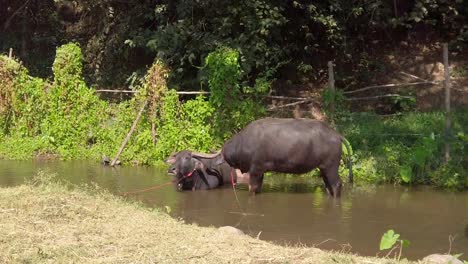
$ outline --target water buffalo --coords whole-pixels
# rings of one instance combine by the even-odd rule
[[[276,172],[300,174],[308,172],[315,168],[319,168],[328,193],[334,197],[340,197],[342,184],[338,174],[338,170],[342,153],[342,141],[350,154],[350,146],[342,136],[323,122],[307,119],[266,118],[252,122],[226,142],[221,150],[224,160],[231,166],[249,174],[249,191],[256,193],[261,191],[264,173],[270,171]],[[352,168],[351,159],[349,159],[349,180],[352,184]]]
[[[197,153],[185,150],[172,154],[165,162],[172,164],[168,170],[169,173],[174,175],[177,182],[177,186],[179,190],[203,190],[216,188],[232,181],[231,174],[231,170],[234,170],[223,159],[219,152],[215,154],[211,154]],[[237,180],[237,175],[235,172],[233,175],[235,183]]]

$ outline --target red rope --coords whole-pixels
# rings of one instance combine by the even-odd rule
[[[242,208],[239,200],[237,194],[235,186],[234,174],[236,174],[236,170],[233,168],[231,168],[231,173],[230,171],[231,177],[232,187],[237,203],[237,204],[239,208],[243,215],[244,213],[245,215],[245,213]]]
[[[172,183],[174,181],[170,181],[165,183],[153,186],[145,189],[128,192],[124,192],[120,194],[122,195],[126,195],[139,193],[155,189],[159,189],[159,188]],[[194,170],[185,176],[184,176],[178,180],[177,180],[176,184],[177,184],[184,179],[192,176],[192,175],[195,170],[194,168]]]
[[[174,181],[171,181],[161,184],[150,187],[145,189],[128,192],[124,192],[120,194],[122,195],[126,195],[139,193],[144,192],[162,187],[172,183]]]

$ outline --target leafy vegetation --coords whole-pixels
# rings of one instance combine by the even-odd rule
[[[125,136],[139,108],[146,102],[149,107],[121,158],[124,162],[138,164],[153,164],[164,159],[172,152],[183,149],[189,149],[206,152],[220,146],[226,137],[260,115],[263,108],[250,99],[241,100],[242,89],[238,79],[240,72],[237,51],[225,48],[213,52],[207,58],[207,75],[210,80],[209,86],[212,92],[210,98],[201,95],[182,102],[174,89],[168,89],[166,81],[170,72],[162,62],[156,61],[148,71],[143,84],[137,87],[137,95],[130,100],[114,103],[100,99],[86,84],[82,77],[82,62],[83,58],[79,45],[71,43],[57,48],[57,57],[53,66],[54,78],[52,82],[29,76],[26,70],[20,63],[2,56],[0,60],[0,71],[5,89],[2,88],[0,120],[2,127],[0,150],[2,156],[19,159],[29,158],[34,155],[47,154],[59,155],[63,159],[98,159],[105,155],[115,155],[117,148]],[[246,89],[258,93],[255,88],[243,87]]]
[[[398,254],[397,259],[400,260],[402,254],[402,250],[404,247],[408,247],[410,245],[410,241],[404,239],[400,239],[400,234],[395,233],[394,230],[391,229],[382,235],[379,248],[381,251],[384,250],[392,249],[388,254],[390,254],[393,249],[395,246],[395,244],[400,243],[397,246],[400,249]]]
[[[368,182],[372,183],[395,182],[405,184],[430,184],[449,188],[460,189],[468,187],[468,178],[465,172],[468,168],[466,149],[468,142],[465,136],[467,112],[465,110],[456,112],[453,116],[452,136],[449,140],[451,147],[451,160],[446,164],[444,160],[443,149],[445,143],[444,132],[444,113],[436,111],[425,113],[412,112],[391,117],[383,118],[371,113],[354,114],[350,113],[341,113],[342,119],[336,120],[336,126],[352,144],[354,152],[353,159],[353,170],[357,183]],[[347,174],[342,167],[343,176]]]
[[[7,0],[0,11],[0,24],[4,38],[0,39],[0,52],[7,52],[10,47],[35,74],[45,77],[50,74],[50,65],[54,59],[55,46],[72,41],[78,41],[85,50],[85,78],[101,86],[120,85],[137,75],[144,76],[146,66],[151,65],[155,57],[163,61],[176,72],[171,78],[180,87],[197,87],[201,80],[197,67],[201,66],[208,54],[222,46],[232,47],[239,51],[242,71],[241,81],[252,82],[260,77],[269,79],[282,78],[291,69],[310,81],[322,79],[324,74],[321,70],[327,60],[334,59],[341,62],[339,71],[353,77],[341,82],[347,86],[357,81],[366,81],[373,73],[381,71],[385,67],[375,55],[386,47],[393,48],[403,41],[417,44],[441,41],[451,42],[452,49],[461,51],[465,48],[468,35],[466,19],[468,12],[463,0],[430,0],[396,1],[370,0],[355,2],[344,0],[314,1],[299,0],[295,1],[265,0],[243,1],[210,0],[196,1],[157,1],[143,0],[136,3],[114,0],[79,0],[75,1],[61,0],[32,1],[22,2]]]
[[[386,72],[388,65],[378,58],[388,55],[383,49],[393,51],[405,43],[423,44],[448,41],[453,52],[464,50],[468,38],[466,20],[468,10],[462,1],[418,0],[403,3],[396,1],[362,1],[356,4],[345,1],[272,1],[258,0],[246,2],[226,1],[141,1],[132,4],[114,0],[47,1],[41,3],[8,1],[0,12],[0,24],[4,38],[0,38],[0,52],[7,52],[12,47],[14,56],[23,62],[0,56],[0,156],[25,159],[36,155],[57,155],[64,159],[81,158],[100,159],[103,155],[114,156],[140,108],[147,103],[147,108],[121,158],[124,163],[153,164],[163,159],[173,151],[188,148],[201,151],[217,150],[225,140],[252,120],[265,115],[263,95],[276,91],[275,81],[287,79],[286,91],[294,84],[322,83],[326,73],[322,70],[327,60],[337,60],[336,81],[338,87],[352,88]],[[409,97],[393,97],[394,108],[405,113],[385,119],[373,114],[350,114],[341,88],[334,93],[323,91],[324,109],[330,120],[352,144],[356,182],[416,184],[431,184],[451,188],[463,188],[468,186],[466,171],[466,109],[455,113],[453,130],[450,139],[452,158],[447,164],[442,160],[443,136],[443,116],[441,112],[407,113],[415,108],[415,101]],[[94,85],[120,87],[126,85],[137,92],[130,100],[105,100],[93,91]],[[211,92],[209,96],[181,97],[175,91],[200,89]],[[452,73],[456,77],[464,77],[466,70],[463,64]],[[62,45],[56,52],[55,47],[72,39],[74,43]],[[335,101],[333,112],[328,108]]]
[[[143,83],[136,87],[138,93],[132,99],[116,102],[102,100],[87,85],[82,77],[83,58],[79,45],[73,43],[58,47],[57,57],[53,66],[54,77],[52,82],[29,76],[27,70],[19,62],[0,56],[0,70],[2,86],[0,101],[0,114],[1,134],[0,155],[7,158],[23,159],[39,155],[57,155],[63,159],[99,159],[103,156],[114,156],[141,106],[147,101],[148,107],[121,157],[123,163],[144,164],[156,164],[176,150],[189,149],[205,152],[218,149],[225,140],[248,123],[264,114],[264,109],[259,96],[269,90],[269,82],[259,77],[253,86],[243,85],[240,79],[242,72],[239,60],[240,53],[234,49],[223,47],[208,55],[204,67],[199,70],[206,76],[211,93],[209,97],[201,95],[189,100],[181,100],[175,90],[168,88],[167,80],[170,72],[163,62],[156,61],[148,71]],[[468,187],[466,152],[467,138],[465,134],[467,114],[466,110],[456,112],[453,116],[452,136],[450,140],[452,157],[448,163],[444,163],[442,151],[445,140],[443,133],[444,116],[441,112],[407,113],[385,118],[369,113],[350,113],[345,106],[342,93],[332,94],[323,93],[326,108],[332,100],[338,101],[333,116],[333,123],[352,144],[354,172],[357,183],[377,183],[394,182],[404,184],[430,184],[447,188],[462,189]],[[347,175],[346,169],[341,167],[342,175]]]
[[[205,66],[208,73],[208,83],[211,91],[210,100],[211,105],[217,110],[214,117],[215,132],[221,139],[228,139],[233,131],[239,130],[257,117],[262,115],[264,111],[263,105],[256,103],[255,97],[268,91],[268,85],[261,79],[257,80],[256,85],[252,88],[248,87],[244,87],[244,91],[251,94],[251,97],[243,97],[242,90],[239,81],[242,72],[240,68],[239,59],[239,52],[235,50],[227,48],[221,48],[207,55]]]

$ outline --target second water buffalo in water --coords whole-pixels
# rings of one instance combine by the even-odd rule
[[[173,154],[165,161],[171,164],[168,172],[174,175],[177,183],[177,188],[180,190],[204,190],[216,188],[232,181],[237,182],[237,176],[235,173],[231,177],[231,170],[235,170],[224,161],[219,153],[215,154],[196,153],[186,150],[184,150]]]
[[[349,146],[346,140],[338,133],[323,122],[309,119],[293,119],[265,118],[253,122],[248,125],[224,144],[222,152],[225,161],[231,166],[238,169],[243,173],[248,173],[250,177],[249,184],[249,190],[256,193],[261,191],[264,173],[269,171],[276,172],[300,174],[308,172],[315,168],[319,168],[328,193],[334,197],[340,197],[342,184],[338,172],[342,151],[342,143],[344,143],[349,153]],[[352,176],[351,159],[349,159],[349,179],[352,183]]]

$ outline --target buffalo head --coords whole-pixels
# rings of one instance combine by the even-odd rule
[[[185,177],[183,176],[189,177],[191,173],[195,171],[198,164],[196,163],[200,163],[199,161],[192,157],[192,155],[190,151],[185,150],[173,154],[167,159],[166,160],[167,163],[171,164],[170,168],[168,169],[168,173],[172,174],[178,178]]]
[[[209,183],[207,179],[209,176],[206,171],[205,164],[199,159],[206,158],[210,158],[218,156],[219,152],[214,154],[209,154],[197,153],[185,150],[178,152],[173,154],[165,161],[171,165],[168,170],[168,173],[173,175],[177,184],[177,188],[180,190],[193,188],[194,184],[194,179],[200,179],[209,187],[207,188],[216,187],[211,180]]]

